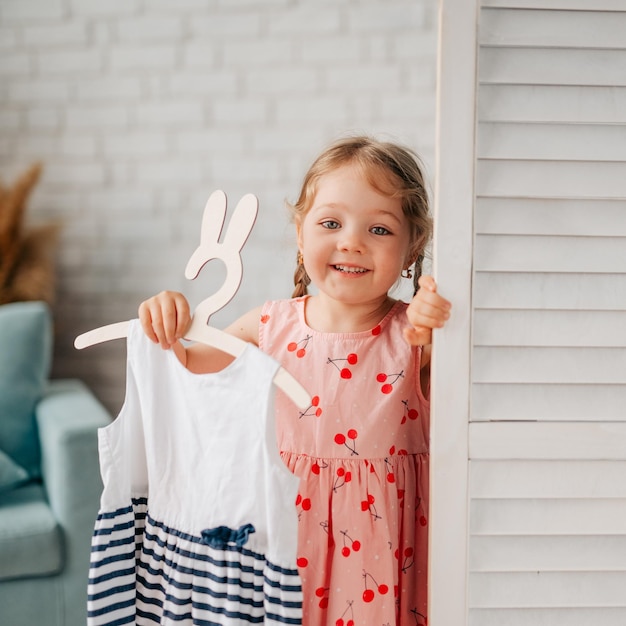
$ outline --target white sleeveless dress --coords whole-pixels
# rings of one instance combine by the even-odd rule
[[[145,337],[137,320],[129,327],[126,398],[117,420],[99,432],[99,455],[104,488],[93,536],[88,593],[88,625],[151,624],[301,624],[302,594],[296,561],[298,519],[295,504],[299,481],[284,465],[277,449],[274,419],[274,389],[272,380],[280,364],[250,344],[230,366],[215,374],[195,375],[184,368],[171,351],[164,351]]]

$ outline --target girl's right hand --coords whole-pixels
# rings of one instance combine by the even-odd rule
[[[164,291],[140,303],[138,311],[139,320],[146,335],[155,343],[159,343],[163,349],[168,349],[174,346],[178,340],[183,338],[189,327],[191,320],[189,304],[185,296],[177,292]]]

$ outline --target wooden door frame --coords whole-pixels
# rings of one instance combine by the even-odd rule
[[[469,441],[471,332],[471,300],[475,151],[476,87],[478,0],[439,0],[439,34],[437,71],[436,167],[434,201],[435,227],[433,245],[433,268],[440,292],[453,302],[451,318],[444,329],[435,331],[432,362],[429,533],[429,626],[464,626],[468,623]]]

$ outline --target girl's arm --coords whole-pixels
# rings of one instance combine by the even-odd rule
[[[197,343],[186,348],[180,341],[185,335],[191,322],[189,305],[184,295],[177,292],[164,291],[141,303],[138,313],[144,332],[153,342],[158,343],[165,349],[173,349],[177,357],[186,368],[195,373],[206,373],[220,371],[234,360],[233,356],[205,344]],[[226,332],[258,346],[258,327],[261,311],[261,306],[247,313],[226,328]]]

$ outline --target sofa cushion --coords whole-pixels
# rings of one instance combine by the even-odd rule
[[[19,486],[27,481],[29,477],[25,469],[17,464],[7,455],[0,449],[0,493]]]
[[[35,405],[42,395],[50,370],[52,347],[51,315],[48,306],[42,302],[20,302],[0,305],[0,400],[0,448],[33,477],[39,476],[40,451],[34,412]]]
[[[14,490],[0,494],[0,580],[54,574],[62,569],[62,549],[61,532],[46,501],[43,487],[39,484],[31,484]]]

